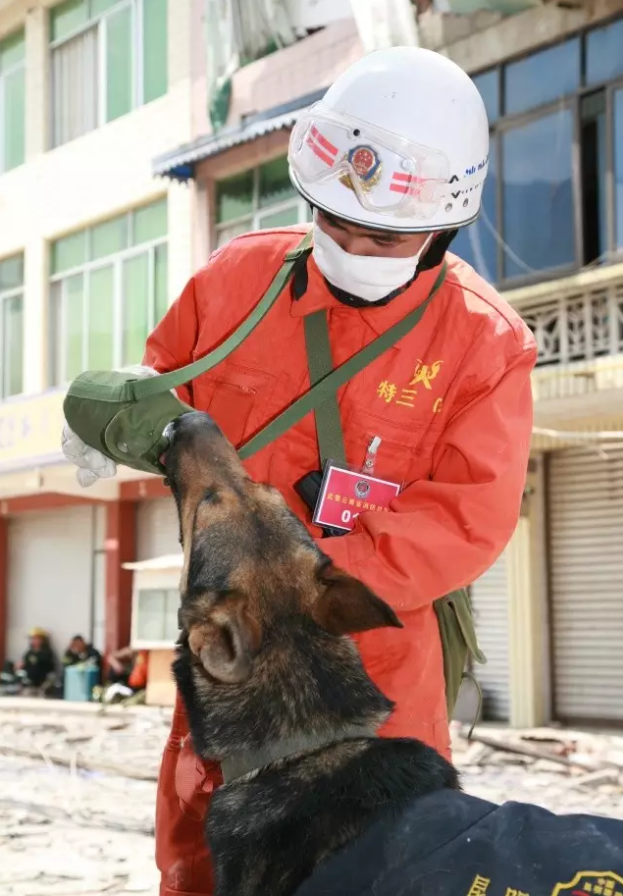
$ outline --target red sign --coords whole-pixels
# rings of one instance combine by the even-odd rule
[[[349,531],[353,529],[355,520],[360,513],[368,511],[378,511],[389,512],[389,503],[400,493],[400,485],[339,467],[329,466],[323,482],[322,489],[315,510],[313,521],[316,525]]]

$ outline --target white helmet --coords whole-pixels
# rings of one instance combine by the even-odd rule
[[[458,65],[439,53],[414,47],[394,47],[370,53],[351,66],[328,90],[322,101],[305,110],[291,133],[288,157],[290,177],[297,190],[313,205],[340,218],[377,229],[411,232],[453,229],[471,223],[479,214],[484,181],[488,170],[489,127],[484,103],[473,81]]]

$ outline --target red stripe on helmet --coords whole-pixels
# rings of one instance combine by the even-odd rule
[[[411,174],[399,172],[392,173],[392,180],[389,187],[389,191],[403,194],[416,195],[420,192],[425,179],[416,176]]]
[[[326,164],[330,167],[334,166],[335,159],[331,156],[326,153],[315,141],[310,134],[307,139],[307,143],[316,156],[322,160]]]
[[[311,129],[311,133],[320,146],[333,156],[336,156],[338,152],[338,148],[333,145],[330,141],[321,134],[316,126],[312,124]]]

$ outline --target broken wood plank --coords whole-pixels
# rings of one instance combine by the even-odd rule
[[[500,751],[527,756],[532,758],[545,760],[560,764],[568,768],[579,768],[587,772],[597,771],[605,767],[612,767],[605,763],[597,764],[584,762],[566,757],[517,742],[510,742],[473,732],[471,736],[471,740]]]
[[[0,745],[0,754],[5,755],[31,759],[42,762],[48,761],[54,764],[69,768],[77,767],[87,771],[99,772],[114,775],[120,777],[151,782],[158,782],[158,773],[130,768],[112,763],[88,760],[76,753],[73,757],[69,757],[48,753],[44,754],[40,751]]]
[[[106,816],[95,817],[82,814],[74,815],[60,808],[42,804],[4,798],[0,798],[0,809],[19,810],[54,820],[66,821],[81,826],[104,828],[125,833],[136,833],[154,837],[154,829],[152,825],[129,824],[125,821]]]

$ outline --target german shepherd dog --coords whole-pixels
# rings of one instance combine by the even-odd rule
[[[181,581],[180,636],[173,672],[187,712],[195,752],[203,758],[221,763],[226,784],[215,792],[208,815],[206,835],[213,855],[217,896],[283,896],[293,893],[323,859],[361,835],[373,819],[433,790],[458,787],[456,770],[435,751],[416,740],[377,738],[375,732],[394,708],[367,675],[349,634],[387,626],[402,627],[393,610],[359,581],[334,567],[276,489],[250,480],[229,441],[208,415],[193,411],[175,421],[163,464],[178,510],[184,559]]]
[[[433,749],[415,739],[382,739],[375,734],[394,707],[367,676],[350,635],[387,626],[402,627],[393,610],[360,581],[333,566],[275,488],[250,480],[230,443],[207,414],[192,411],[171,424],[169,448],[161,461],[177,504],[184,559],[181,581],[180,633],[173,673],[187,712],[194,749],[203,759],[220,762],[225,784],[214,793],[206,823],[206,837],[212,853],[217,896],[448,896],[523,894],[546,896],[559,893],[623,895],[623,822],[592,816],[556,816],[530,804],[506,803],[499,807],[461,792],[455,768]]]

